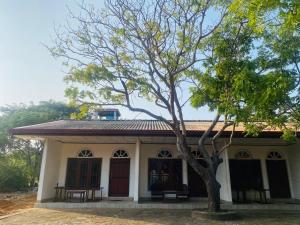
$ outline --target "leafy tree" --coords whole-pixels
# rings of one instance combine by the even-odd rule
[[[256,61],[258,70],[264,75],[273,73],[279,79],[276,75],[285,73],[289,77],[294,79],[292,91],[290,88],[289,101],[282,101],[277,103],[278,110],[266,118],[260,118],[266,121],[265,126],[260,126],[259,130],[263,129],[266,125],[280,126],[284,132],[283,138],[290,140],[295,139],[295,130],[299,127],[300,119],[299,95],[300,85],[300,33],[299,1],[293,0],[288,0],[284,1],[274,0],[269,1],[265,0],[251,0],[247,1],[241,0],[237,0],[232,2],[231,11],[240,18],[242,18],[247,21],[247,25],[253,32],[256,36],[256,40],[255,44],[258,56]],[[270,106],[266,105],[264,111]],[[279,84],[277,88],[282,88]]]
[[[43,147],[43,142],[39,141],[28,141],[22,140],[12,137],[9,133],[9,129],[16,127],[29,125],[53,121],[55,120],[69,118],[71,113],[76,112],[76,108],[68,106],[63,103],[51,101],[45,101],[35,105],[34,104],[28,105],[25,104],[0,107],[0,157],[0,164],[2,173],[0,175],[0,179],[2,182],[0,185],[0,190],[13,189],[17,189],[19,184],[24,186],[24,179],[30,186],[34,185],[38,178]],[[16,186],[13,186],[9,176],[6,176],[11,173],[16,173],[14,177]]]
[[[216,172],[222,160],[220,154],[230,146],[235,127],[238,122],[245,121],[249,131],[254,131],[253,125],[257,125],[257,119],[267,119],[275,114],[279,106],[289,101],[289,93],[293,87],[294,81],[289,72],[275,69],[266,73],[259,72],[260,54],[253,46],[259,38],[258,33],[248,25],[250,20],[239,15],[230,1],[206,1],[182,0],[176,1],[154,0],[142,1],[106,0],[106,9],[101,12],[84,4],[80,6],[83,12],[80,16],[71,15],[78,27],[66,26],[62,32],[58,32],[55,46],[49,49],[54,56],[66,59],[66,63],[71,63],[69,73],[65,78],[70,87],[65,92],[72,102],[85,106],[106,105],[119,105],[136,112],[141,112],[166,123],[174,131],[177,148],[183,157],[204,180],[208,193],[208,209],[217,212],[220,208],[220,185],[216,179]],[[199,138],[198,149],[203,155],[207,166],[200,165],[191,153],[187,140],[187,133],[184,121],[183,108],[190,101],[196,108],[206,105],[217,114],[209,127]],[[231,137],[227,144],[216,141],[230,125],[232,129]],[[221,118],[225,119],[219,132],[212,132]],[[214,151],[209,152],[204,144],[207,140],[211,142]],[[138,105],[141,100],[149,102],[147,107]],[[154,108],[159,109],[159,113],[155,113]]]
[[[28,188],[28,166],[26,166],[25,161],[14,155],[16,154],[5,155],[1,154],[3,155],[0,155],[0,191],[3,192],[8,192],[26,189]]]

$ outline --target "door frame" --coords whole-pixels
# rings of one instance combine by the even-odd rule
[[[266,163],[267,177],[268,182],[269,186],[269,190],[270,190],[269,192],[271,200],[272,199],[278,199],[278,197],[272,197],[271,190],[271,186],[268,168],[268,162],[277,161],[283,161],[284,163],[287,177],[287,181],[289,193],[288,193],[290,197],[285,197],[288,199],[293,198],[292,186],[290,176],[288,164],[288,160],[286,159],[279,160],[265,159]],[[279,198],[280,200],[280,197]]]
[[[129,197],[130,193],[130,173],[131,161],[129,157],[123,158],[122,157],[118,158],[113,157],[111,158],[110,159],[109,172],[108,176],[109,174],[108,185],[108,197],[117,197],[124,198],[122,197],[126,198]],[[128,160],[129,165],[128,182],[128,195],[126,196],[117,196],[111,195],[111,170],[112,160]]]
[[[263,158],[265,165],[266,173],[266,177],[268,184],[268,189],[270,189],[269,178],[269,176],[267,166],[267,161],[270,160],[280,160],[285,161],[287,173],[287,177],[289,186],[290,198],[293,199],[294,197],[294,191],[293,186],[291,173],[290,166],[289,158],[287,157],[287,153],[284,151],[276,150],[273,150],[269,151],[264,159]],[[268,157],[273,153],[280,153],[278,154],[282,157],[280,158],[272,158]],[[269,191],[269,196],[271,200],[271,194]]]

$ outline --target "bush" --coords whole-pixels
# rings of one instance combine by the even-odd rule
[[[5,155],[7,156],[2,156],[0,159],[0,192],[10,192],[28,189],[28,175],[26,167],[23,161],[21,160],[15,160],[13,156],[9,156]]]

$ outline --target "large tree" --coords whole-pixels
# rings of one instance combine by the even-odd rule
[[[2,172],[0,176],[1,178],[0,189],[7,190],[11,184],[10,181],[12,178],[12,185],[18,184],[18,178],[8,176],[7,172],[10,168],[13,171],[18,171],[18,166],[23,166],[22,169],[23,177],[28,177],[28,180],[24,179],[25,183],[27,181],[32,187],[38,179],[41,159],[44,143],[40,141],[27,141],[18,139],[10,135],[9,129],[16,127],[48,122],[61,119],[70,118],[70,115],[79,111],[75,107],[71,107],[61,102],[47,101],[36,104],[24,105],[26,104],[4,106],[0,107],[0,165]],[[20,173],[20,178],[22,177]],[[19,186],[16,186],[17,189]]]
[[[142,112],[155,119],[165,122],[173,131],[176,137],[177,148],[183,157],[202,178],[205,182],[208,194],[208,209],[217,212],[220,208],[220,185],[215,177],[218,167],[222,161],[220,154],[230,146],[236,123],[259,111],[265,117],[277,110],[276,105],[288,100],[288,94],[293,85],[293,80],[288,73],[280,72],[278,84],[283,85],[279,92],[272,84],[277,74],[262,74],[257,71],[257,63],[251,55],[254,50],[252,45],[256,37],[250,27],[246,25],[248,21],[244,18],[237,15],[229,1],[195,0],[150,0],[146,1],[140,0],[129,1],[125,0],[107,0],[103,12],[84,4],[80,5],[82,12],[79,16],[71,13],[71,17],[74,21],[67,24],[76,24],[76,26],[66,25],[62,31],[57,31],[55,47],[49,49],[55,57],[63,57],[71,68],[65,78],[69,85],[66,93],[74,103],[85,105],[116,105],[125,107],[135,112]],[[208,128],[199,138],[198,149],[203,155],[207,166],[200,165],[191,153],[187,140],[187,132],[184,121],[183,108],[191,101],[197,107],[208,105],[217,115]],[[229,126],[233,126],[230,140],[224,144],[216,141]],[[262,94],[266,94],[264,102],[272,107],[265,112],[259,99]],[[209,151],[204,144],[210,140],[213,150]],[[223,125],[218,132],[212,132],[219,122]],[[266,91],[262,88],[266,86],[270,86]],[[148,102],[147,107],[140,102]]]

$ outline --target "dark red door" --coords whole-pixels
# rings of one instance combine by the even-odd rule
[[[122,197],[128,197],[129,195],[129,184],[130,164],[130,159],[119,159],[115,158],[117,159],[111,159],[110,164],[110,171],[109,192],[109,196]]]

